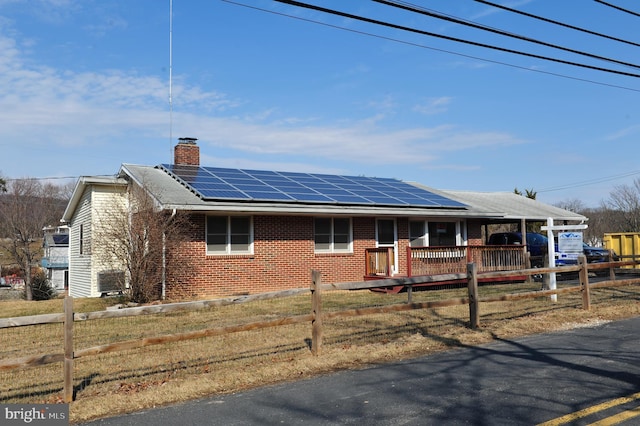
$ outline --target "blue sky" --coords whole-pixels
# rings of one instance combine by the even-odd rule
[[[594,208],[618,185],[629,184],[640,175],[638,137],[640,133],[640,78],[578,67],[408,32],[267,0],[238,0],[238,4],[219,0],[173,0],[172,62],[169,54],[170,0],[0,0],[0,175],[7,177],[56,177],[115,174],[122,163],[154,165],[171,161],[172,147],[179,137],[196,137],[201,148],[201,163],[213,166],[390,177],[419,182],[436,188],[481,191],[536,190],[541,201],[552,203],[579,200]],[[640,65],[640,47],[590,35],[495,8],[472,0],[442,1],[414,1],[429,10],[565,47]],[[307,0],[313,4],[429,32],[626,73],[640,74],[640,69],[514,39],[364,0]],[[546,0],[494,1],[512,8],[638,43],[640,18],[591,0]],[[634,0],[610,0],[618,6],[640,12]],[[172,70],[172,115],[169,106],[169,64]]]

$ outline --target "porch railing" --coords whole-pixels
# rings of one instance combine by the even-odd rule
[[[379,276],[384,277],[388,277],[392,275],[392,271],[393,259],[394,257],[392,248],[373,248],[371,249],[366,249],[365,253],[366,261],[366,270],[365,275],[369,277]]]
[[[528,255],[521,246],[452,246],[448,247],[407,247],[407,256],[408,262],[406,274],[400,273],[400,275],[412,276],[444,274],[466,273],[467,263],[475,263],[478,268],[478,273],[525,269],[530,267]],[[382,248],[366,249],[366,276],[391,276],[390,269],[393,253],[392,249]]]
[[[478,268],[478,273],[524,269],[528,267],[528,256],[521,246],[457,246],[453,247],[408,247],[408,276],[428,275],[448,273],[466,273],[467,263],[475,263]]]

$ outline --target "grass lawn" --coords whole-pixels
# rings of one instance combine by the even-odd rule
[[[155,346],[75,359],[75,399],[70,408],[72,423],[225,392],[232,392],[272,383],[299,379],[343,369],[356,368],[489,342],[496,338],[509,339],[529,334],[588,325],[640,315],[640,285],[592,291],[592,307],[589,312],[582,309],[580,292],[560,295],[556,303],[544,298],[488,303],[481,306],[480,329],[469,329],[469,314],[467,305],[362,316],[338,318],[325,321],[322,353],[316,357],[310,353],[311,324],[291,325]],[[74,327],[74,344],[76,350],[123,340],[157,336],[309,313],[311,308],[310,296],[304,295],[275,300],[261,301],[188,312],[75,322]],[[35,368],[0,372],[0,403],[59,403],[62,392],[62,366],[58,363]],[[0,330],[0,360],[45,353],[60,353],[62,349],[62,324],[51,324]],[[325,292],[322,306],[325,312],[406,302],[407,294],[387,295],[363,291]],[[62,312],[62,299],[43,302],[29,302],[18,300],[0,301],[0,318]],[[413,302],[419,302],[466,297],[466,288],[447,287],[436,290],[413,292]],[[482,296],[540,289],[540,284],[504,284],[479,288]],[[75,312],[99,311],[119,301],[112,299],[75,299]]]

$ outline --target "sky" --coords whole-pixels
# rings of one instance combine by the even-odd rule
[[[580,201],[585,207],[598,207],[615,188],[640,178],[640,46],[640,14],[636,0],[562,0],[492,1],[516,10],[575,27],[570,28],[472,0],[428,0],[400,3],[458,21],[446,20],[368,0],[304,0],[309,4],[343,12],[342,16],[269,0],[0,0],[0,175],[10,179],[33,177],[62,182],[89,175],[116,175],[122,163],[152,165],[172,162],[173,147],[181,136],[198,138],[202,165],[234,168],[389,177],[442,189],[481,191],[536,191],[538,200],[552,204]],[[519,36],[515,38],[460,24],[459,20]],[[617,40],[577,30],[588,30]],[[377,21],[361,21],[355,15]]]

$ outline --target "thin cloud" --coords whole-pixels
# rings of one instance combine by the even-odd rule
[[[620,130],[616,132],[605,137],[605,140],[610,141],[611,141],[624,138],[637,133],[640,132],[640,125],[635,125]]]
[[[447,111],[449,106],[452,102],[452,97],[440,97],[438,98],[431,98],[427,99],[425,103],[413,106],[413,110],[421,114],[428,115],[432,115],[442,113]]]
[[[474,15],[469,19],[473,21],[476,20],[499,13],[505,13],[505,11],[501,9],[496,8],[487,6],[483,11],[478,13]],[[518,0],[520,1],[503,2],[502,5],[509,8],[516,9],[520,7],[533,2],[533,0]]]
[[[462,150],[500,147],[523,142],[506,134],[495,132],[474,133],[461,131],[453,126],[438,126],[431,128],[413,128],[393,131],[362,126],[357,123],[347,127],[319,126],[305,126],[297,127],[248,124],[244,122],[222,118],[205,119],[191,115],[187,117],[180,117],[180,121],[197,134],[201,143],[221,149],[243,152],[249,155],[262,155],[273,156],[294,154],[314,161],[320,158],[330,161],[348,161],[361,164],[417,164],[435,161],[443,154]]]
[[[345,119],[328,121],[326,117],[299,117],[282,112],[276,107],[267,107],[258,112],[236,112],[239,104],[247,105],[220,92],[202,90],[183,81],[177,76],[173,90],[175,104],[173,127],[175,134],[197,137],[203,146],[203,155],[210,151],[224,150],[229,158],[247,157],[247,164],[273,166],[283,169],[315,167],[327,171],[333,169],[332,164],[375,165],[422,167],[442,162],[442,157],[457,151],[500,147],[523,142],[508,134],[496,132],[475,132],[452,125],[417,127],[395,130],[385,126],[386,113],[398,108],[391,95],[382,99],[374,106],[378,113],[357,121]],[[3,111],[2,141],[20,140],[24,148],[39,149],[44,146],[48,149],[100,145],[109,146],[124,140],[162,140],[168,136],[169,123],[167,82],[158,77],[117,70],[86,72],[63,71],[38,65],[20,51],[14,38],[0,35],[0,84],[4,89],[0,94],[0,107]],[[425,114],[444,112],[451,102],[450,97],[431,98],[415,109]],[[113,148],[113,156],[122,155],[122,161],[126,161],[125,154]],[[326,162],[323,167],[314,166],[319,161]],[[274,160],[278,156],[292,161]]]

